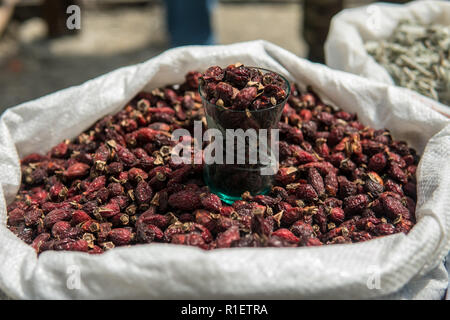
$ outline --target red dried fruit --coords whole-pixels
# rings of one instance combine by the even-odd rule
[[[351,235],[352,239],[357,242],[360,242],[370,240],[373,238],[370,233],[369,233],[365,231],[360,231],[362,232],[353,232]]]
[[[123,164],[119,162],[113,162],[108,165],[106,170],[108,174],[115,175],[120,173],[123,172]]]
[[[121,196],[116,196],[110,199],[111,204],[112,203],[116,203],[119,207],[121,211],[122,210],[125,209],[128,205],[128,197],[124,195],[119,195]]]
[[[120,211],[120,207],[117,202],[111,200],[109,203],[104,206],[97,208],[94,214],[95,216],[97,212],[102,218],[110,218],[119,213]],[[97,216],[96,217],[98,220]]]
[[[311,120],[312,116],[312,112],[310,110],[306,109],[302,109],[299,114],[301,118],[304,122],[309,122],[307,121]]]
[[[253,233],[257,234],[264,237],[268,237],[272,233],[274,226],[274,221],[273,217],[269,217],[265,218],[261,215],[256,215],[253,219],[251,228]]]
[[[365,181],[364,188],[367,193],[373,197],[376,197],[382,193],[383,193],[384,189],[384,183],[380,176],[374,172],[369,172]]]
[[[90,194],[101,189],[105,187],[106,181],[106,177],[104,176],[98,176],[100,177],[96,177],[88,186],[85,192],[86,194]]]
[[[142,142],[150,142],[154,141],[154,140],[159,132],[160,131],[152,129],[148,127],[146,128],[141,128],[134,132],[136,139]],[[157,110],[153,109],[150,111],[154,113]],[[169,109],[171,113],[173,110]],[[128,160],[126,161],[130,161],[132,160]]]
[[[112,229],[108,234],[108,239],[112,242],[117,246],[121,246],[130,244],[133,240],[134,239],[134,235],[129,228],[117,228],[116,229]]]
[[[68,144],[65,142],[63,142],[52,148],[50,152],[52,157],[54,157],[61,158],[66,156],[68,149]]]
[[[335,208],[331,208],[329,215],[330,218],[333,222],[337,223],[341,223],[343,222],[345,218],[345,214],[343,209],[339,207],[333,207]]]
[[[356,184],[350,181],[344,176],[338,176],[339,188],[339,193],[342,199],[343,198],[344,198],[355,195],[357,192],[357,188]]]
[[[49,191],[49,195],[51,199],[55,201],[60,200],[64,200],[67,195],[68,189],[59,181],[54,184],[51,187]]]
[[[309,168],[315,168],[319,171],[321,175],[327,175],[330,171],[336,172],[337,170],[331,163],[327,162],[309,162],[311,163],[304,164],[299,167],[300,170],[306,170]]]
[[[371,170],[381,173],[386,166],[387,162],[386,155],[385,157],[384,153],[377,153],[371,157],[369,161],[368,168]]]
[[[35,207],[33,207],[31,208],[25,212],[24,217],[24,221],[26,226],[34,226],[38,224],[41,218],[43,218],[44,215],[42,210]]]
[[[88,253],[91,254],[101,254],[105,251],[103,249],[96,245],[94,245],[90,250],[89,248]]]
[[[158,214],[153,214],[149,215],[144,213],[139,217],[138,222],[140,224],[151,224],[156,226],[161,229],[165,229],[169,224],[170,223],[170,219],[166,216]]]
[[[71,222],[70,220],[72,226],[77,225],[86,221],[90,220],[91,218],[87,213],[81,210],[77,210],[72,213],[72,217]]]
[[[379,198],[380,200],[387,217],[393,220],[397,219],[400,215],[403,219],[410,220],[411,220],[411,217],[409,212],[407,208],[403,205],[401,201],[393,197],[389,196],[382,196]]]
[[[119,183],[110,183],[108,186],[109,195],[112,197],[113,197],[125,194],[124,193],[124,189],[123,186]]]
[[[88,230],[91,232],[96,233],[97,241],[100,244],[107,241],[108,235],[109,233],[112,229],[112,224],[108,222],[99,223],[95,223],[90,225],[88,221],[87,223],[83,224],[82,228],[87,232]],[[86,228],[85,225],[89,225],[89,228]]]
[[[299,184],[295,189],[297,195],[299,199],[306,201],[313,201],[317,200],[318,196],[314,188],[309,184]]]
[[[295,236],[292,232],[287,229],[283,228],[280,228],[272,233],[272,236],[276,236],[285,240],[289,242],[296,243],[300,242],[299,241],[299,238]]]
[[[323,245],[321,241],[319,239],[315,238],[311,238],[307,240],[305,245],[308,246],[319,246]]]
[[[199,209],[194,212],[195,218],[195,222],[206,227],[208,230],[212,231],[214,230],[216,226],[216,222],[214,218],[212,217],[210,212],[206,210]]]
[[[323,178],[315,168],[309,168],[308,173],[308,180],[309,184],[313,187],[318,195],[319,196],[323,196],[325,193],[325,188]]]
[[[210,243],[213,239],[211,232],[205,226],[195,223],[191,226],[193,227],[193,231],[198,232],[199,232],[201,236],[206,243]]]
[[[191,211],[196,209],[201,205],[201,201],[199,196],[196,192],[189,190],[183,190],[169,196],[168,203],[170,206],[176,209],[187,211]]]
[[[52,227],[52,234],[54,238],[59,239],[63,239],[68,238],[72,230],[72,227],[70,223],[66,221],[57,221]]]
[[[139,162],[138,161],[133,153],[126,148],[118,144],[117,144],[115,149],[118,157],[124,165],[131,167],[137,164]]]
[[[411,181],[410,181],[404,185],[403,188],[405,194],[409,196],[414,200],[418,199],[417,198],[417,187],[415,182]]]
[[[242,65],[230,65],[224,71],[218,67],[209,68],[202,76],[204,85],[201,91],[207,101],[220,107],[230,107],[237,110],[256,110],[271,107],[279,103],[285,99],[287,94],[285,89],[286,83],[281,77],[274,73],[268,73],[264,74],[258,69],[246,67]],[[251,118],[243,120],[243,127],[247,126],[253,127]],[[241,116],[237,114],[233,114],[237,120]]]
[[[364,194],[360,194],[355,196],[350,196],[344,199],[344,204],[345,214],[348,215],[352,215],[356,214],[360,212],[366,208],[369,202],[368,196]]]
[[[377,235],[381,236],[393,234],[395,231],[395,229],[393,225],[388,223],[383,223],[376,225],[374,228],[374,233]]]
[[[89,248],[89,244],[87,241],[83,240],[77,240],[73,242],[71,242],[67,245],[69,246],[63,248],[63,250],[76,251],[84,252],[88,252]],[[58,250],[56,247],[55,245],[55,249]]]
[[[95,153],[93,159],[96,165],[96,169],[102,171],[110,157],[111,153],[110,150],[106,144],[101,144]]]
[[[296,144],[301,144],[304,140],[303,134],[301,130],[297,128],[293,127],[290,127],[286,135],[287,139],[293,143]],[[305,160],[306,159],[302,158],[301,151],[300,150],[298,155],[294,152],[293,154],[297,156],[301,162],[305,162]]]
[[[46,228],[51,228],[56,222],[61,221],[67,221],[71,219],[72,215],[72,211],[65,209],[55,209],[48,213],[45,217],[43,221]]]
[[[393,152],[387,152],[388,158],[389,163],[392,165],[394,164],[403,169],[406,167],[406,163],[400,155]]]
[[[139,204],[147,203],[152,199],[153,193],[152,189],[148,184],[148,183],[144,181],[140,181],[137,186],[134,193],[137,201]]]
[[[243,87],[247,84],[250,79],[250,70],[242,65],[238,67],[232,65],[227,67],[226,70],[225,76],[226,80],[235,86],[239,88]]]
[[[315,237],[315,234],[313,229],[312,226],[300,220],[298,220],[290,228],[292,233],[299,238],[302,244],[305,244],[310,238]]]
[[[88,174],[90,168],[89,165],[88,165],[84,163],[76,162],[64,171],[64,175],[68,178],[76,178],[83,177]]]
[[[114,227],[119,226],[125,226],[129,224],[130,220],[130,218],[128,214],[120,213],[111,218],[111,222]]]
[[[185,77],[187,86],[190,88],[188,89],[198,89],[199,83],[199,78],[201,77],[201,73],[193,71],[189,72],[188,72]]]
[[[182,183],[189,174],[192,173],[193,169],[194,168],[190,165],[183,165],[182,167],[175,170],[170,173],[170,178],[167,184],[169,186],[173,185],[174,184]]]
[[[227,106],[231,102],[233,94],[233,88],[230,84],[223,82],[219,82],[216,86],[215,91],[216,89],[216,98],[218,99],[222,99],[222,100]]]
[[[403,184],[406,184],[407,182],[407,177],[405,173],[401,168],[400,166],[394,163],[392,164],[391,164],[389,168],[388,173],[390,176]]]
[[[229,206],[225,207],[221,207],[220,210],[220,214],[226,217],[232,216],[230,215],[234,212],[234,208],[232,207],[228,207]]]
[[[38,253],[40,253],[42,244],[46,242],[50,237],[51,235],[48,233],[41,233],[34,239],[31,245],[35,250]]]
[[[339,189],[339,185],[336,174],[334,172],[330,171],[325,177],[324,182],[325,188],[327,193],[332,197],[336,196],[337,193]]]
[[[284,81],[281,79],[279,79],[279,83],[277,84],[266,84],[264,87],[264,94],[270,97],[274,97],[275,98],[275,102],[278,103],[282,101],[286,98],[286,91],[282,88],[280,87],[284,85]],[[267,79],[267,76],[265,76],[265,79]]]
[[[208,81],[212,80],[217,81],[221,81],[224,77],[224,71],[218,66],[212,66],[207,69],[202,76],[203,80]]]
[[[150,243],[154,241],[155,240],[162,240],[165,236],[163,232],[161,229],[154,225],[151,224],[147,225],[137,226],[137,233],[138,237],[142,242],[146,243]]]
[[[21,160],[21,165],[27,165],[31,163],[33,163],[40,162],[46,160],[46,157],[40,154],[34,153],[33,153],[26,156]]]
[[[20,224],[24,222],[25,219],[24,214],[25,216],[25,212],[19,208],[15,208],[15,209],[9,212],[8,220],[8,224],[12,226],[15,226]]]
[[[205,242],[201,235],[194,233],[191,233],[187,234],[177,234],[172,237],[171,243],[176,244],[181,244],[199,247],[199,248],[203,249],[207,249],[210,247]]]
[[[296,247],[298,243],[294,243],[287,240],[279,237],[277,236],[271,236],[265,244],[265,246],[272,247]]]
[[[239,91],[235,98],[234,105],[236,108],[242,110],[249,107],[250,105],[256,97],[257,93],[257,88],[255,87],[248,87]]]
[[[290,225],[299,219],[303,216],[303,209],[298,207],[292,207],[290,208],[285,208],[283,211],[281,219],[282,224],[286,225]]]
[[[311,121],[304,122],[302,125],[302,129],[303,135],[307,138],[312,140],[315,141],[316,137],[317,128],[317,124],[316,122],[311,120]]]
[[[415,224],[411,221],[407,220],[401,220],[400,222],[395,225],[395,232],[399,232],[408,233],[413,226]]]
[[[232,242],[237,241],[240,239],[239,227],[237,226],[231,226],[225,231],[217,236],[217,247],[220,248],[228,248],[231,246]]]
[[[286,185],[292,183],[296,181],[296,175],[297,169],[293,167],[287,167],[283,168],[280,168],[276,176],[275,175],[275,180],[283,185]]]
[[[212,193],[207,193],[209,194],[202,194],[200,195],[201,201],[202,206],[206,209],[215,212],[220,212],[221,206],[222,208],[222,203],[219,197],[216,195]]]

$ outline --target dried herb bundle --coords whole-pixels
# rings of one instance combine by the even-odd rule
[[[399,23],[389,38],[384,40],[367,42],[365,46],[368,53],[374,57],[377,62],[384,66],[394,80],[397,85],[411,89],[440,102],[444,104],[450,105],[450,26],[446,26],[438,24],[425,25],[416,21],[404,20]]]

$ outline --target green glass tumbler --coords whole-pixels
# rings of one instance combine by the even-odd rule
[[[278,168],[278,135],[277,128],[283,108],[290,93],[290,84],[286,78],[278,74],[283,81],[282,88],[286,93],[286,98],[278,104],[269,107],[256,110],[235,110],[213,104],[207,100],[203,85],[200,85],[199,90],[206,116],[208,129],[214,129],[221,134],[219,144],[222,148],[223,163],[211,163],[205,162],[204,169],[204,179],[211,191],[216,194],[225,202],[230,204],[237,200],[241,199],[242,194],[247,191],[254,195],[267,193],[271,189],[274,177]],[[243,138],[244,143],[250,144],[250,137],[257,137],[257,143],[252,145],[244,145],[237,143],[237,135]],[[260,68],[254,68],[263,74],[276,72]],[[256,161],[251,161],[250,155],[254,155],[258,154]],[[229,158],[235,160],[230,162]]]

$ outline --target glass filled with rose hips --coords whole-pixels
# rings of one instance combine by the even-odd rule
[[[290,85],[287,79],[279,74],[263,68],[248,67],[238,63],[224,68],[217,66],[210,67],[201,76],[199,90],[205,111],[210,139],[209,144],[204,150],[204,174],[205,180],[211,191],[219,196],[224,202],[231,203],[240,199],[244,192],[249,192],[253,195],[264,194],[271,189],[274,177],[278,169],[278,124],[284,106],[290,93]]]

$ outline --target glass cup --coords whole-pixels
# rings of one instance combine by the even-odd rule
[[[204,172],[205,182],[213,193],[217,194],[223,201],[230,204],[240,199],[243,193],[248,191],[253,195],[264,194],[271,190],[274,176],[278,169],[278,124],[284,106],[290,93],[290,84],[284,77],[278,74],[283,81],[282,87],[286,93],[286,97],[282,102],[267,108],[255,110],[233,110],[210,103],[206,98],[203,85],[200,85],[199,90],[206,115],[208,129],[217,129],[221,134],[219,145],[222,145],[222,163],[209,163],[205,159]],[[276,72],[260,68],[251,68],[258,70],[263,74]],[[236,139],[229,134],[239,132],[243,140]],[[231,154],[234,161],[227,161]],[[256,136],[257,142],[250,140]],[[215,151],[220,152],[220,148]]]

